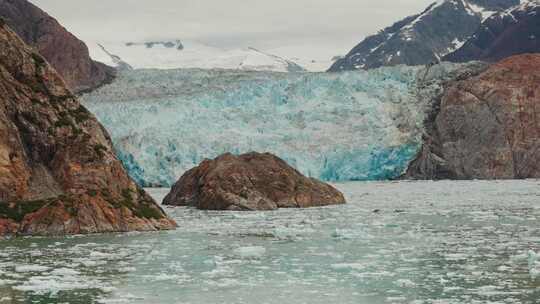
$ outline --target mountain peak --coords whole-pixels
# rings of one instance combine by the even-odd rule
[[[440,60],[440,58],[460,47],[474,32],[483,21],[494,13],[519,4],[520,0],[497,0],[493,1],[481,0],[440,0],[433,3],[422,12],[405,18],[388,27],[376,34],[368,37],[354,48],[342,59],[335,62],[330,71],[336,71],[366,69],[403,64],[410,65],[421,65]]]
[[[110,67],[94,61],[90,58],[88,49],[84,42],[80,40],[59,24],[57,20],[50,16],[45,12],[31,3],[25,0],[20,0],[16,1],[0,1],[0,15],[8,26],[23,39],[24,42],[31,46],[36,48],[39,52],[57,71],[64,79],[66,83],[73,91],[80,92],[95,88],[110,81],[114,77],[115,71]]]
[[[487,18],[466,43],[461,48],[443,58],[445,60],[455,62],[461,62],[475,60],[494,62],[509,56],[527,53],[534,53],[540,51],[540,1],[537,0],[533,1],[524,1],[519,5],[497,13]]]

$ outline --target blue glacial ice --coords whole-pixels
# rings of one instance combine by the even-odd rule
[[[285,73],[214,70],[144,70],[126,71],[112,84],[83,97],[83,102],[98,118],[110,132],[117,152],[132,177],[142,185],[170,186],[187,170],[195,166],[205,158],[212,158],[226,152],[239,153],[253,151],[274,153],[306,175],[329,181],[362,180],[382,180],[395,178],[401,175],[421,145],[422,127],[431,96],[440,90],[440,79],[460,66],[443,64],[435,67],[426,75],[422,67],[398,67],[342,73]],[[424,80],[420,89],[418,78]],[[420,92],[424,95],[429,97],[418,98]]]

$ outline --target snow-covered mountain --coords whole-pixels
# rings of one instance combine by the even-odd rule
[[[91,54],[94,59],[110,65],[136,69],[150,68],[163,69],[188,68],[215,69],[226,69],[252,71],[297,72],[302,72],[306,70],[293,61],[252,48],[227,50],[209,46],[194,41],[166,40],[163,41],[125,42],[111,43],[89,43]]]
[[[499,12],[519,4],[521,0],[440,0],[430,5],[423,13],[408,17],[381,31],[375,35],[368,37],[354,48],[344,57],[336,61],[329,71],[338,71],[376,68],[382,66],[391,66],[400,64],[417,65],[438,61],[444,56],[461,47],[479,27],[483,21],[495,13]]]
[[[464,62],[474,60],[479,60],[491,62],[496,61],[514,55],[540,52],[540,0],[525,1],[518,6],[496,14],[485,20],[475,33],[461,48],[445,57],[444,60],[455,62]]]

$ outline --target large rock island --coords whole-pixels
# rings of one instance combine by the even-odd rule
[[[23,235],[32,234],[47,235],[110,232],[137,230],[147,231],[173,228],[177,226],[150,197],[130,179],[115,154],[108,134],[91,113],[84,108],[67,88],[63,80],[41,55],[28,46],[4,23],[0,21],[0,236],[10,234]]]
[[[186,172],[174,186],[171,191],[164,199],[163,204],[179,206],[191,206],[206,210],[229,210],[238,211],[261,210],[273,210],[279,208],[300,208],[341,204],[346,203],[343,194],[331,186],[315,179],[305,177],[278,157],[268,153],[263,154],[253,152],[237,156],[230,154],[225,154],[213,160],[205,160],[197,167]]]
[[[540,54],[526,54],[510,57],[493,65],[479,74],[449,83],[438,101],[435,102],[434,112],[426,122],[427,131],[424,146],[418,156],[411,164],[405,177],[416,179],[509,179],[540,178]]]

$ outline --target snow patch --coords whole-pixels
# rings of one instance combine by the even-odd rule
[[[188,41],[183,44],[182,50],[175,46],[169,47],[162,43],[153,42],[152,47],[148,47],[149,42],[132,43],[112,42],[88,43],[92,58],[112,66],[131,67],[135,69],[147,69],[151,68],[160,69],[194,68],[209,69],[225,69],[255,71],[296,72],[306,71],[293,61],[252,48],[236,49],[227,50],[208,46],[194,41]]]
[[[490,11],[485,8],[470,2],[466,1],[465,3],[464,1],[465,7],[469,13],[469,14],[473,16],[478,15],[482,18],[482,23],[484,21],[496,13],[498,12],[494,11]]]

